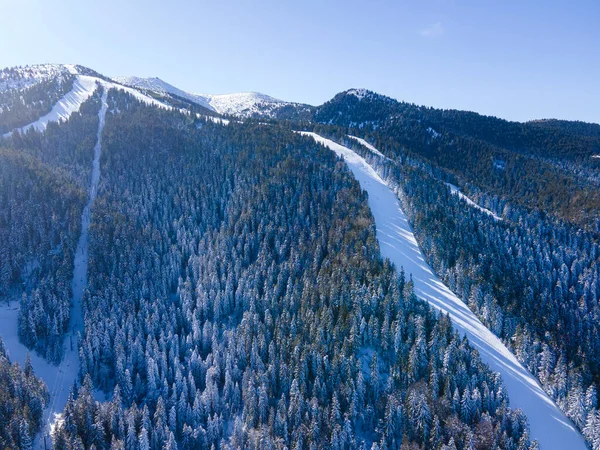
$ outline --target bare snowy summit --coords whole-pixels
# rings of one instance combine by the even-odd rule
[[[278,111],[287,106],[303,106],[296,103],[288,102],[257,92],[247,92],[227,94],[213,94],[193,93],[182,90],[156,77],[146,78],[131,76],[121,76],[112,78],[119,83],[141,90],[149,91],[161,96],[172,95],[185,99],[219,114],[235,116],[240,118],[261,117],[275,117]]]
[[[24,89],[45,81],[60,77],[67,77],[71,72],[65,65],[59,64],[40,64],[40,65],[6,68],[0,71],[0,93],[12,89]]]
[[[359,89],[351,89],[345,92],[349,95],[353,95],[357,97],[360,100],[369,95],[370,91],[366,89],[362,88],[357,88]]]
[[[215,111],[209,104],[205,96],[193,94],[182,90],[164,81],[157,77],[147,78],[132,76],[119,76],[113,78],[113,80],[123,85],[131,87],[140,90],[149,91],[162,96],[173,95],[184,99],[208,109]]]
[[[251,117],[259,115],[263,115],[272,116],[274,111],[279,107],[288,103],[261,93],[253,92],[242,92],[244,93],[222,94],[217,95],[211,94],[200,94],[208,99],[209,103],[214,110],[220,114],[231,115],[241,117]]]

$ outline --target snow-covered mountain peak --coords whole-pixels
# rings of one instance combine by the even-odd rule
[[[216,95],[212,94],[198,94],[207,99],[212,109],[221,114],[238,116],[239,117],[250,117],[258,115],[263,115],[272,116],[275,109],[288,103],[261,93],[253,92],[241,92],[243,93],[223,94]]]
[[[274,117],[278,109],[291,103],[283,101],[261,93],[255,92],[245,92],[229,94],[215,94],[193,93],[182,90],[156,77],[146,78],[131,76],[120,76],[112,78],[117,82],[127,86],[142,90],[150,91],[161,96],[172,95],[185,99],[217,113],[225,115],[230,115],[244,118],[261,116]]]
[[[362,88],[354,88],[347,91],[346,90],[346,94],[355,96],[360,100],[369,95],[371,92],[366,89]]]
[[[119,76],[112,79],[123,85],[131,87],[140,90],[149,91],[162,96],[173,95],[187,100],[210,110],[215,111],[210,105],[206,97],[201,95],[190,93],[182,90],[172,85],[157,77],[151,77],[147,78],[134,76]]]
[[[38,64],[40,65],[22,66],[7,68],[0,71],[0,92],[12,89],[24,89],[42,82],[58,77],[65,77],[72,73],[67,66],[60,64]]]
[[[148,90],[160,94],[167,94],[178,89],[157,77],[152,77],[146,78],[134,76],[118,76],[113,78],[113,80],[121,84],[139,89]]]

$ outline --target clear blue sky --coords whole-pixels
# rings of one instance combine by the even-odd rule
[[[260,91],[285,100],[321,104],[337,92],[353,87],[363,87],[403,100],[435,107],[466,109],[516,120],[550,117],[600,122],[600,0],[385,0],[358,1],[354,0],[176,1],[0,0],[0,67],[47,62],[81,63],[109,76],[122,75],[157,76],[187,91],[213,93]]]

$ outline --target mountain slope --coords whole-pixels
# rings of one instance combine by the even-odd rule
[[[490,192],[517,205],[540,211],[590,229],[596,228],[596,217],[600,216],[600,178],[598,174],[600,160],[593,156],[600,154],[600,137],[595,124],[578,124],[553,121],[517,123],[466,111],[434,109],[398,101],[370,91],[350,90],[342,93],[315,109],[314,120],[324,124],[352,128],[349,133],[381,141],[380,149],[388,156],[409,154],[426,160],[465,183],[469,183],[484,192]]]
[[[367,162],[364,158],[347,148],[313,133],[306,133],[320,143],[334,151],[343,158],[362,187],[369,195],[369,205],[373,213],[382,254],[399,267],[402,266],[406,272],[411,274],[416,294],[427,301],[444,314],[448,314],[459,333],[468,337],[469,341],[479,352],[483,361],[493,370],[501,374],[513,408],[521,408],[528,416],[531,429],[531,438],[537,439],[543,449],[550,450],[576,449],[585,450],[586,446],[582,437],[573,425],[545,393],[537,381],[517,360],[509,350],[489,329],[485,327],[465,303],[461,300],[438,278],[427,264],[411,228],[407,217],[401,209],[396,194]]]
[[[0,71],[0,93],[12,89],[22,90],[51,79],[62,78],[68,78],[71,72],[66,65],[58,64],[41,64],[39,65],[20,67],[6,68]]]
[[[5,91],[16,91],[16,95],[22,95],[21,91],[31,89],[50,80],[60,82],[65,78],[72,81],[71,89],[55,102],[50,111],[36,120],[19,128],[19,132],[25,132],[31,128],[42,131],[47,127],[50,122],[57,122],[67,120],[75,112],[80,110],[81,106],[96,90],[99,85],[107,89],[118,89],[123,90],[137,99],[148,104],[164,108],[172,107],[143,93],[136,89],[113,82],[90,69],[81,66],[52,64],[52,65],[30,66],[13,70],[5,70],[0,73],[1,80],[0,88],[4,87]],[[12,129],[5,133],[5,137],[11,134],[16,129]],[[2,108],[1,113],[6,113]],[[12,113],[8,109],[7,113]]]
[[[144,91],[148,91],[161,96],[174,95],[190,101],[210,110],[217,111],[209,103],[208,99],[204,96],[189,93],[179,89],[172,85],[158,78],[144,78],[132,76],[130,77],[114,77],[113,79],[120,84],[138,89]]]

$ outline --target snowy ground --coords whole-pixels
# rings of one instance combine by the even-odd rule
[[[104,126],[107,109],[107,89],[104,89],[101,101],[102,103],[99,113],[99,125],[97,133],[97,140],[94,150],[94,156],[88,202],[83,210],[81,231],[76,251],[72,284],[72,297],[69,327],[64,343],[64,358],[58,366],[54,366],[36,354],[30,354],[35,374],[43,379],[47,385],[50,393],[50,402],[44,413],[43,428],[40,435],[36,440],[36,448],[44,448],[45,440],[49,446],[51,432],[60,418],[68,397],[71,386],[77,381],[79,367],[79,360],[77,340],[84,330],[84,324],[81,303],[83,292],[87,284],[88,250],[88,234],[91,217],[91,208],[96,197],[100,175],[101,136]],[[23,365],[27,351],[24,345],[19,342],[17,333],[18,301],[13,301],[11,305],[3,305],[0,309],[0,332],[12,361],[16,361]],[[101,397],[101,393],[96,393],[97,397]]]
[[[70,388],[77,377],[79,367],[78,356],[75,342],[73,342],[74,351],[70,350],[73,337],[70,332],[64,341],[65,355],[59,366],[53,365],[40,356],[34,353],[30,353],[31,360],[35,375],[44,380],[51,394],[50,401],[43,417],[43,427],[41,432],[36,438],[35,449],[44,449],[44,435],[46,439],[48,449],[50,445],[48,434],[53,424],[52,419],[61,412],[67,400]],[[0,307],[0,335],[9,354],[11,362],[17,362],[23,367],[28,349],[19,341],[17,328],[19,304],[18,299],[12,301],[10,305],[3,303]]]
[[[458,187],[450,183],[445,183],[450,189],[451,193],[466,201],[467,204],[478,209],[486,214],[491,216],[496,220],[501,220],[503,219],[490,210],[480,206],[460,191]]]
[[[372,152],[378,155],[378,156],[386,158],[379,150],[365,140],[361,138],[352,135],[348,135],[348,137],[356,141],[368,149]]]
[[[498,338],[481,323],[470,309],[444,285],[427,264],[419,248],[407,218],[401,209],[396,195],[366,161],[353,151],[334,142],[310,132],[302,132],[344,157],[347,164],[363,189],[369,193],[368,202],[374,216],[382,255],[388,258],[398,267],[402,266],[407,274],[411,274],[415,284],[415,294],[425,300],[442,312],[450,314],[455,328],[462,334],[467,336],[470,342],[480,353],[482,359],[491,369],[500,373],[503,379],[512,407],[522,409],[529,419],[532,439],[537,439],[544,450],[564,450],[587,449],[583,438],[568,419],[545,393],[537,381],[517,360]]]

